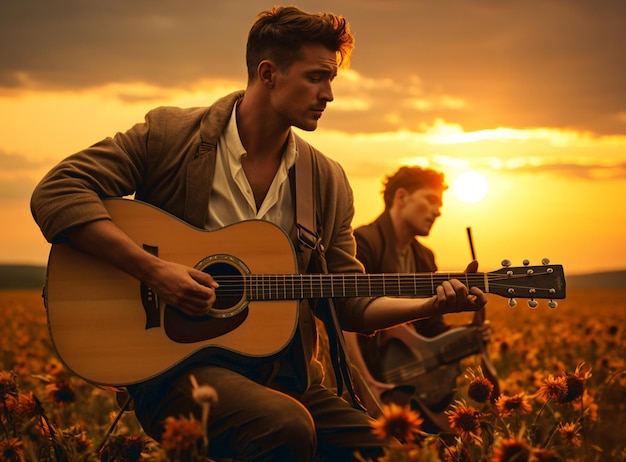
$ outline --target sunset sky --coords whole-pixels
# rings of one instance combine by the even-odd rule
[[[302,136],[344,166],[355,193],[355,226],[372,221],[382,210],[381,188],[383,176],[404,164],[427,166],[443,171],[451,187],[458,175],[468,170],[480,172],[488,182],[487,196],[477,203],[460,201],[452,187],[444,195],[443,214],[424,243],[435,251],[440,270],[462,270],[471,258],[465,228],[471,227],[481,271],[497,270],[505,257],[519,266],[525,258],[538,265],[544,257],[565,266],[566,275],[626,268],[626,63],[626,3],[622,0],[528,0],[524,1],[454,0],[306,0],[292,3],[310,12],[329,11],[346,16],[357,39],[350,70],[341,72],[334,85],[335,101],[328,106],[317,131]],[[248,31],[258,12],[273,5],[267,1],[150,0],[64,1],[26,0],[0,3],[0,256],[0,263],[46,264],[49,248],[30,216],[30,193],[43,174],[62,158],[141,121],[148,110],[159,105],[204,106],[245,85],[245,44]]]

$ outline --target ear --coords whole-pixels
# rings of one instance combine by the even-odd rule
[[[257,70],[258,70],[259,81],[267,88],[274,88],[275,79],[276,67],[270,60],[264,60],[259,63]]]
[[[404,203],[408,195],[408,191],[404,188],[403,187],[399,187],[395,192],[394,197],[394,201],[398,206],[402,206]]]

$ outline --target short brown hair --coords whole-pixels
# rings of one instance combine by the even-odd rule
[[[354,47],[354,39],[348,23],[343,17],[330,13],[308,13],[293,6],[284,7],[276,6],[259,14],[249,33],[246,51],[246,59],[249,81],[256,79],[258,64],[265,59],[272,59],[283,72],[297,59],[302,45],[311,43],[320,44],[337,53],[338,63],[341,67],[347,67]]]
[[[385,177],[384,184],[383,195],[386,210],[392,207],[395,192],[400,188],[403,188],[410,192],[412,192],[418,189],[427,187],[443,191],[448,188],[444,178],[444,174],[431,169],[425,169],[418,166],[402,166],[394,173]]]

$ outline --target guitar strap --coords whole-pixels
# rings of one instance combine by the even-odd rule
[[[298,158],[295,168],[295,177],[296,225],[299,244],[313,251],[313,257],[317,257],[320,272],[328,273],[324,249],[321,243],[321,230],[317,219],[315,182],[314,155],[312,147],[302,139],[296,136],[298,148]],[[330,357],[334,371],[337,385],[337,395],[342,396],[345,387],[355,408],[365,410],[355,393],[351,373],[351,368],[346,351],[345,340],[337,316],[333,300],[329,298],[311,300],[311,307],[324,323],[328,336]]]

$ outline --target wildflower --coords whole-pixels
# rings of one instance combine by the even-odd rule
[[[564,376],[556,377],[556,378],[550,373],[546,379],[545,379],[543,384],[538,393],[546,399],[559,403],[563,402],[563,401],[567,395],[567,382]]]
[[[50,400],[60,406],[65,406],[70,404],[74,402],[75,393],[71,385],[68,381],[64,380],[57,380],[57,381],[47,384],[45,388],[46,393]]]
[[[486,378],[476,377],[470,383],[468,387],[468,394],[470,398],[479,403],[483,403],[488,401],[490,399],[494,389],[493,383]]]
[[[213,387],[206,385],[199,386],[194,378],[192,382],[194,385],[192,392],[192,397],[198,404],[202,405],[207,402],[210,405],[216,403],[218,400],[217,392]]]
[[[471,462],[471,456],[468,450],[465,446],[459,445],[457,446],[449,446],[444,449],[443,454],[445,462]]]
[[[192,418],[188,419],[184,417],[176,418],[170,416],[165,419],[164,431],[162,435],[161,442],[164,448],[168,450],[188,450],[193,444],[204,436],[200,422]]]
[[[560,436],[563,440],[573,445],[573,446],[580,447],[582,442],[581,438],[580,433],[581,428],[579,424],[574,422],[564,424],[560,423],[557,429]]]
[[[391,404],[383,406],[383,413],[377,420],[372,423],[372,433],[382,439],[392,438],[396,438],[402,443],[409,443],[415,441],[415,434],[420,431],[423,420],[418,412],[413,410],[408,407],[403,407],[391,402]]]
[[[9,395],[17,396],[18,389],[17,382],[17,378],[16,374],[12,371],[0,371],[0,396],[3,398]]]
[[[111,435],[105,446],[101,450],[99,455],[102,462],[139,462],[142,458],[142,453],[146,444],[146,440],[140,436],[136,435]]]
[[[79,425],[75,425],[68,429],[63,431],[63,434],[67,437],[71,439],[78,454],[86,454],[93,445],[93,441],[88,438],[83,428]]]
[[[458,432],[463,439],[471,438],[480,442],[481,427],[480,422],[482,415],[479,411],[472,407],[467,405],[462,401],[458,401],[452,405],[453,409],[445,411],[446,414],[450,423],[450,427]]]
[[[531,450],[529,445],[523,441],[513,438],[509,438],[501,441],[500,445],[494,448],[494,454],[491,462],[507,462],[511,461],[520,462],[530,462]]]
[[[589,370],[585,372],[582,371],[585,363],[581,361],[577,366],[573,374],[567,374],[565,378],[567,385],[567,392],[562,402],[564,403],[573,401],[582,396],[584,389],[584,385],[587,379],[591,377],[591,374]]]
[[[16,438],[8,438],[0,441],[0,460],[7,462],[25,462],[25,457],[24,452],[23,443],[20,439]]]
[[[213,387],[206,385],[199,385],[194,375],[190,373],[190,379],[192,386],[192,397],[202,408],[201,425],[204,447],[207,448],[209,443],[208,439],[207,428],[210,409],[211,405],[218,401],[217,391]]]
[[[10,397],[7,401],[7,407],[16,423],[23,423],[40,414],[39,404],[36,399],[32,391],[27,394],[20,393],[15,397]]]
[[[495,404],[499,414],[503,417],[512,416],[514,413],[518,415],[524,414],[528,414],[532,409],[531,405],[529,404],[527,396],[523,391],[512,396],[501,395],[497,400]]]

